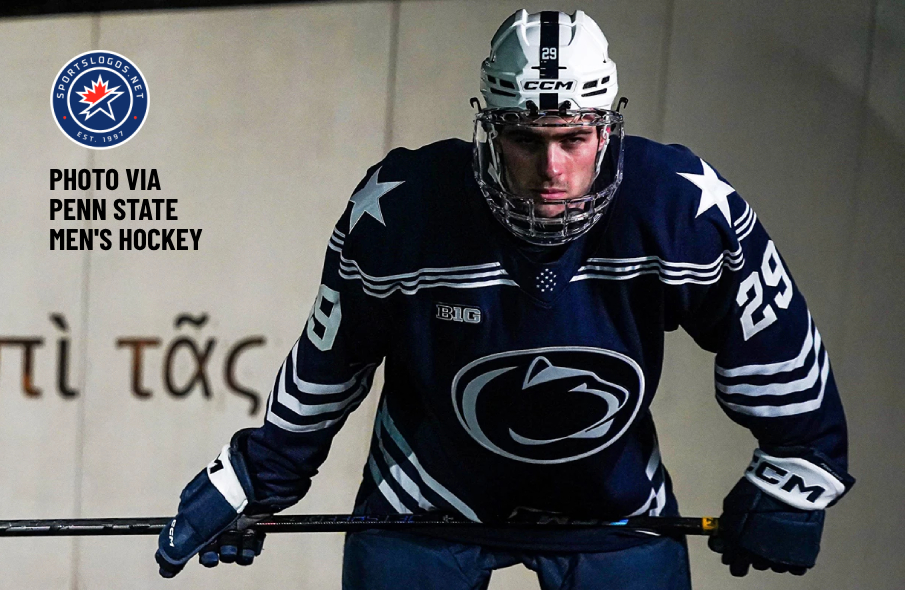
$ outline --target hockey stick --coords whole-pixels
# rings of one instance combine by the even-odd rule
[[[268,533],[309,532],[351,532],[374,528],[390,529],[444,528],[449,527],[474,528],[487,527],[513,529],[574,529],[604,527],[638,530],[670,535],[712,535],[718,531],[718,519],[711,517],[696,518],[684,517],[633,517],[618,521],[611,521],[544,515],[512,521],[479,523],[449,515],[427,513],[414,515],[361,516],[347,515],[285,515],[268,517],[252,525],[255,529]],[[171,518],[100,518],[92,519],[0,520],[0,537],[48,536],[156,535],[171,522]]]

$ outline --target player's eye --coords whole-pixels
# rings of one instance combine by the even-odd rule
[[[520,147],[527,148],[533,148],[537,146],[541,143],[539,139],[533,136],[529,135],[523,135],[519,134],[517,135],[513,135],[510,139],[511,142]]]
[[[582,145],[588,141],[587,136],[583,135],[579,136],[572,136],[565,138],[562,142],[565,146],[570,147],[574,147]]]

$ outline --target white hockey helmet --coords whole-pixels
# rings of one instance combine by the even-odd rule
[[[617,189],[622,177],[622,116],[611,110],[618,89],[615,64],[608,56],[608,43],[598,25],[581,10],[569,15],[563,12],[547,11],[530,14],[523,9],[510,16],[499,28],[492,39],[490,55],[481,66],[481,89],[486,105],[475,117],[474,168],[476,179],[495,217],[516,235],[536,245],[558,245],[579,237],[599,221]],[[545,199],[515,194],[508,183],[505,159],[496,139],[505,126],[544,127],[595,126],[600,141],[593,184],[584,196],[554,202],[565,206],[561,215],[551,219],[536,215],[536,206]]]

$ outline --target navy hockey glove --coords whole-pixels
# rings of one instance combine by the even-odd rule
[[[758,570],[771,569],[779,573],[788,572],[797,575],[803,575],[807,569],[814,566],[819,549],[824,522],[824,510],[805,511],[793,508],[769,496],[743,477],[724,500],[718,535],[710,538],[707,543],[711,549],[722,554],[722,562],[728,565],[733,576],[745,576],[751,566]]]
[[[745,476],[736,485],[724,500],[718,535],[710,538],[708,544],[712,550],[722,554],[722,562],[730,567],[730,574],[741,577],[747,574],[751,565],[758,570],[771,569],[776,572],[802,575],[815,564],[824,524],[825,507],[834,503],[853,485],[854,479],[846,473],[836,469],[824,458],[814,453],[808,453],[808,458],[771,456],[758,449]]]
[[[159,574],[166,578],[175,577],[191,557],[202,550],[201,563],[212,568],[218,561],[231,562],[247,565],[260,553],[264,535],[251,530],[230,530],[253,523],[255,519],[240,519],[249,503],[255,501],[249,473],[237,444],[247,431],[239,431],[234,436],[230,445],[224,446],[219,456],[195,477],[182,492],[177,514],[161,532],[155,558],[160,567]]]

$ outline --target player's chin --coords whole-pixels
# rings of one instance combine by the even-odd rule
[[[535,215],[540,218],[551,219],[564,217],[566,211],[567,205],[547,202],[543,203],[535,204]],[[572,216],[587,210],[587,203],[572,203],[568,207]]]
[[[566,206],[563,204],[547,203],[535,204],[535,216],[543,218],[554,218],[563,216],[565,212]]]

